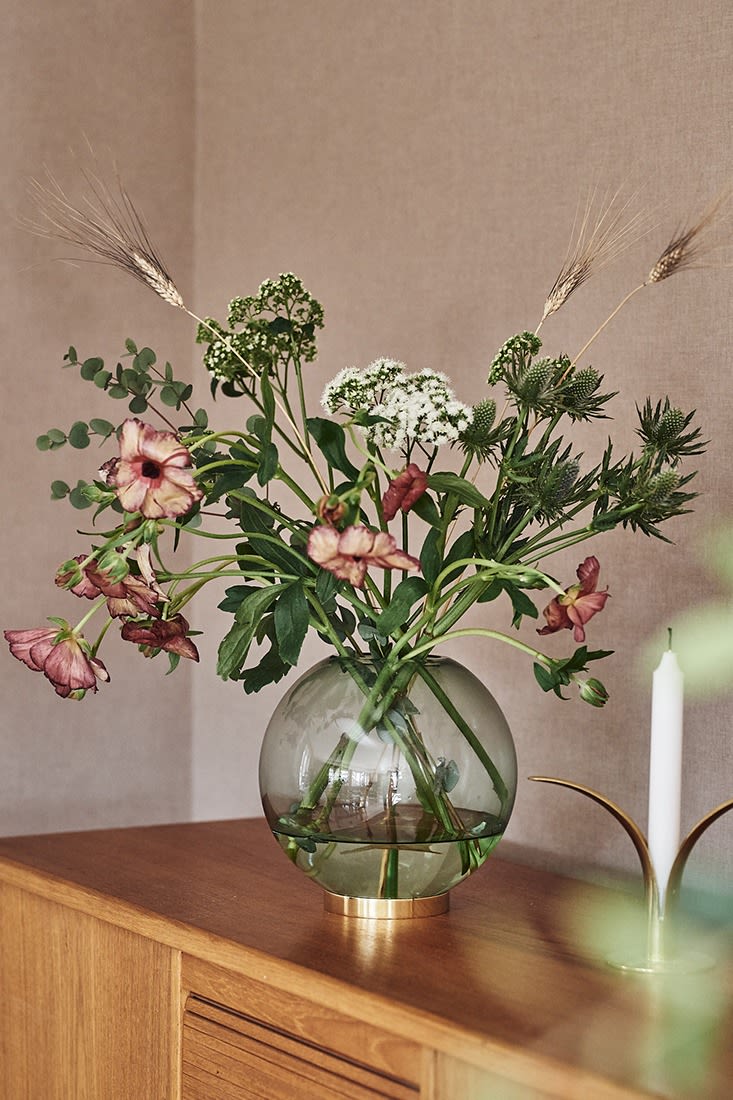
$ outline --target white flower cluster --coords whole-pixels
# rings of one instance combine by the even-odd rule
[[[322,398],[323,407],[331,413],[341,410],[352,413],[363,412],[381,419],[366,430],[369,438],[379,446],[389,449],[407,449],[414,443],[437,446],[454,441],[471,423],[472,409],[457,400],[446,375],[429,369],[407,374],[402,363],[389,359],[378,359],[364,370],[345,368],[327,385]]]
[[[363,370],[353,367],[344,368],[326,385],[320,402],[328,412],[346,411],[352,414],[363,411],[368,412],[381,400],[388,389],[404,377],[405,364],[392,359],[381,358],[376,360]]]

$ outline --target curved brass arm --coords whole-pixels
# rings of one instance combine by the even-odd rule
[[[599,792],[580,784],[560,778],[543,776],[529,776],[530,780],[558,785],[580,792],[605,808],[618,820],[631,838],[640,859],[644,881],[646,903],[652,914],[659,914],[659,891],[646,837],[637,824],[615,803]]]
[[[733,799],[729,799],[715,808],[706,815],[692,828],[683,841],[671,869],[668,882],[667,893],[670,901],[675,901],[679,894],[682,876],[689,856],[696,842],[710,825],[729,810],[733,808]]]

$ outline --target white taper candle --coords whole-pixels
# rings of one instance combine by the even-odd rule
[[[648,825],[648,838],[650,853],[660,892],[660,906],[663,913],[669,874],[680,844],[681,786],[683,724],[683,675],[671,646],[671,630],[670,643],[653,675],[649,784]]]

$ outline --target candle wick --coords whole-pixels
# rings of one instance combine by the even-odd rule
[[[668,626],[667,630],[668,636],[668,649],[671,650],[672,648],[672,628]]]

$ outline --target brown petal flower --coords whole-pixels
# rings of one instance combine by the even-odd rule
[[[93,599],[100,595],[107,597],[108,611],[112,617],[135,616],[142,614],[152,617],[159,617],[162,613],[159,604],[169,599],[157,584],[150,585],[142,578],[130,573],[118,580],[114,580],[106,570],[100,568],[95,561],[91,561],[82,569],[82,580],[68,589],[77,596]],[[63,587],[67,584],[72,575],[70,571],[59,571],[56,576],[56,584]],[[149,561],[138,550],[138,562],[144,564],[144,568],[154,577]],[[85,560],[85,555],[78,555],[72,560],[80,564]]]
[[[580,583],[569,587],[562,596],[556,596],[543,611],[546,622],[545,626],[537,631],[542,635],[553,633],[561,629],[573,629],[575,642],[581,643],[585,641],[585,625],[593,616],[604,608],[609,594],[607,589],[600,592],[596,590],[600,567],[598,559],[594,556],[589,556],[578,566],[577,575]]]
[[[139,512],[147,518],[172,518],[187,513],[204,494],[192,477],[190,454],[173,433],[158,431],[136,419],[129,419],[123,422],[120,439],[120,456],[117,466],[108,475],[109,483],[116,489],[118,498],[127,512]]]
[[[4,631],[4,635],[9,644],[11,653],[33,671],[43,672],[59,696],[81,699],[88,690],[96,692],[96,679],[109,680],[109,675],[103,663],[97,658],[91,656],[88,645],[82,637],[69,630],[54,627],[46,628]]]
[[[397,477],[391,480],[382,500],[384,518],[388,522],[392,520],[400,508],[406,514],[427,489],[429,476],[414,463],[410,463]]]
[[[161,649],[195,661],[199,660],[198,650],[187,634],[189,630],[189,624],[183,616],[179,614],[169,619],[162,619],[143,621],[129,621],[124,624],[121,631],[122,638],[140,646],[145,656],[155,656]]]

